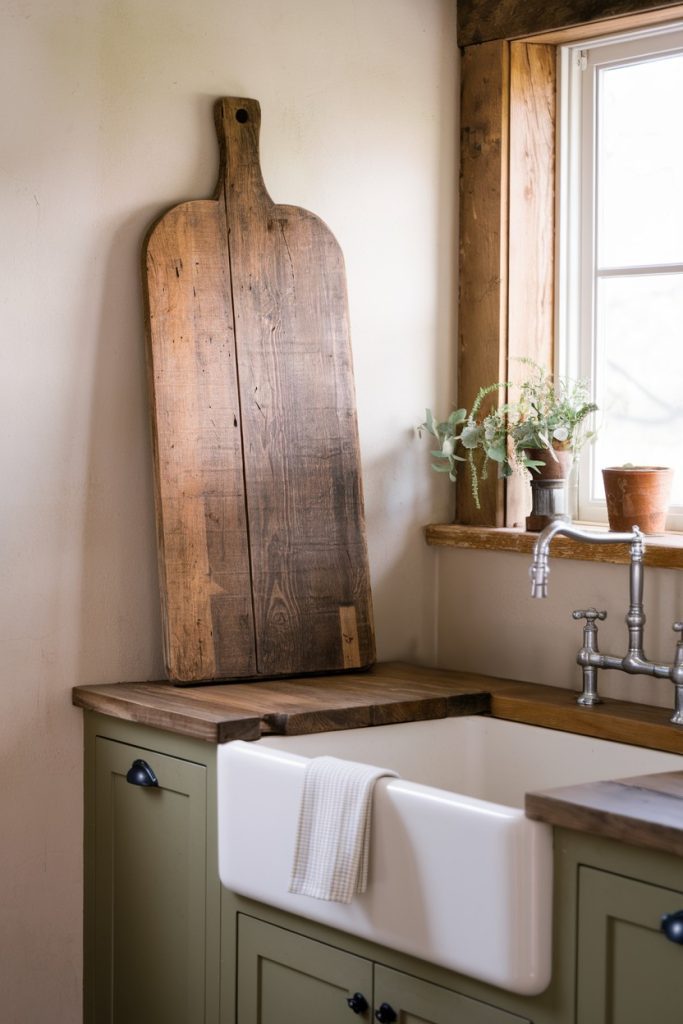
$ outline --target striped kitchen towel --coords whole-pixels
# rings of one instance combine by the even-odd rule
[[[299,816],[296,847],[289,891],[323,900],[350,903],[355,893],[365,892],[367,885],[373,788],[378,778],[385,776],[396,777],[397,773],[388,769],[326,756],[311,759],[305,767],[304,786]]]

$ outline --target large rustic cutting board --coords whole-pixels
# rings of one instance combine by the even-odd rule
[[[344,265],[340,247],[322,220],[300,208],[273,204],[262,181],[258,150],[260,107],[255,100],[229,98],[218,102],[215,116],[222,159],[215,198],[184,203],[168,211],[149,232],[145,247],[148,348],[153,428],[164,645],[169,678],[178,683],[285,675],[362,668],[375,659]]]

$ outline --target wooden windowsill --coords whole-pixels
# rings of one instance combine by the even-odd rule
[[[526,532],[519,529],[466,526],[455,524],[431,524],[426,527],[426,540],[429,545],[488,551],[511,551],[530,555],[539,534]],[[629,564],[629,547],[624,544],[583,544],[567,537],[558,536],[553,540],[552,551],[553,557],[618,564]],[[645,538],[645,565],[683,570],[683,533],[670,533],[659,536],[649,536]],[[595,532],[608,533],[607,528],[591,524],[575,524]]]

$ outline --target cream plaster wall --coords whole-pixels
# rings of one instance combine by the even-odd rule
[[[81,715],[70,706],[70,687],[80,683],[158,678],[162,672],[138,263],[141,238],[150,221],[174,202],[212,193],[217,164],[211,114],[214,97],[231,94],[257,97],[263,110],[262,153],[266,181],[274,200],[306,206],[325,218],[341,242],[347,262],[379,656],[435,660],[437,554],[424,546],[420,526],[446,516],[451,496],[431,479],[424,448],[410,431],[427,403],[443,407],[452,399],[457,59],[453,0],[29,0],[3,0],[0,11],[2,344],[0,354],[2,494],[1,695],[0,1015],[4,1024],[73,1024],[81,1018]]]
[[[531,599],[528,573],[531,557],[514,553],[441,550],[439,554],[439,665],[581,690],[580,670],[575,661],[582,636],[582,625],[571,618],[573,609],[595,607],[608,611],[608,618],[599,624],[599,650],[620,656],[626,653],[628,636],[624,620],[628,606],[628,567],[553,559],[551,550],[549,597],[544,600]],[[674,621],[683,618],[683,575],[680,571],[645,568],[644,599],[647,618],[645,651],[650,660],[672,662],[677,636],[671,628]],[[669,681],[608,671],[599,674],[599,689],[605,696],[668,707],[673,707],[673,687]]]

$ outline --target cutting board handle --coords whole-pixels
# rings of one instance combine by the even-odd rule
[[[251,201],[258,205],[273,206],[272,201],[265,187],[260,166],[259,143],[261,116],[260,104],[254,99],[234,97],[227,97],[218,100],[215,105],[215,121],[220,150],[220,161],[219,176],[215,198],[225,194],[226,202],[248,194]]]

